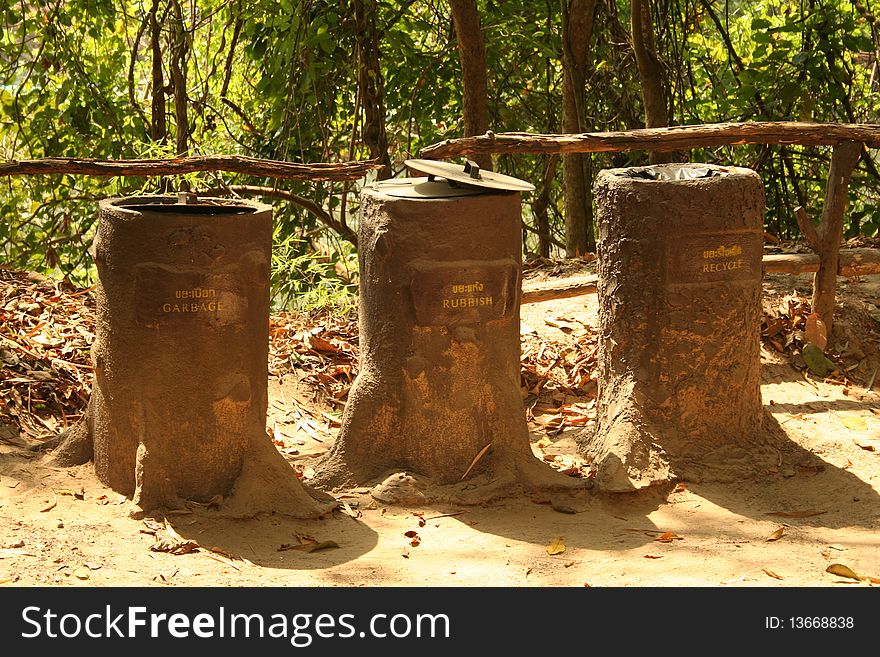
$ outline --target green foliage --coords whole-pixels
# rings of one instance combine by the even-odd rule
[[[273,296],[272,302],[275,309],[320,310],[331,310],[342,315],[350,313],[355,308],[356,296],[356,283],[351,282],[357,273],[357,262],[352,248],[340,248],[327,255],[316,255],[305,241],[285,234],[279,225],[274,234],[272,278]]]
[[[340,0],[202,0],[180,4],[186,39],[185,69],[189,153],[232,153],[305,162],[366,159],[363,100],[358,91],[358,31],[351,2]],[[154,90],[150,16],[153,0],[52,0],[43,4],[0,1],[0,158],[19,159],[49,156],[112,158],[175,156],[177,131],[171,63],[174,58],[172,0],[157,0],[162,91]],[[877,123],[880,101],[876,54],[880,48],[880,0],[651,0],[656,47],[665,78],[672,123],[760,120],[794,120]],[[447,0],[362,0],[378,30],[388,143],[395,173],[425,145],[462,136],[460,62]],[[0,199],[0,258],[11,265],[51,272],[87,284],[94,275],[88,255],[98,198],[134,194],[277,184],[273,179],[194,174],[164,179],[104,179],[79,176],[37,176],[6,179]],[[560,132],[562,73],[562,1],[478,0],[486,44],[490,124],[492,131]],[[327,216],[356,228],[359,184],[283,183],[282,188],[317,205],[324,214],[274,198],[277,249],[272,273],[276,306],[352,303],[354,249],[327,228]],[[616,130],[643,126],[638,73],[629,43],[629,0],[599,0],[591,46],[584,115],[589,129]],[[829,159],[828,148],[747,147],[694,150],[690,158],[751,166],[763,176],[768,200],[767,229],[783,237],[798,236],[792,208],[803,204],[815,217],[821,205]],[[875,157],[863,159],[852,183],[847,234],[876,235],[880,226],[880,195]],[[495,157],[495,169],[540,184],[549,160],[546,156]],[[562,172],[558,166],[547,196],[551,235],[563,240]],[[594,169],[644,163],[645,152],[592,156]],[[162,135],[154,115],[154,95],[166,121]],[[524,248],[534,250],[534,238],[529,232]],[[526,223],[535,221],[526,206]]]

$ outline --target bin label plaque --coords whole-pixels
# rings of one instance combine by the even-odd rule
[[[518,267],[516,262],[510,259],[485,262],[466,261],[438,263],[417,262],[411,265],[412,275],[410,290],[417,326],[451,326],[480,323],[510,317],[517,300]]]
[[[667,249],[667,259],[666,282],[674,284],[690,283],[703,284],[721,282],[756,280],[761,278],[761,268],[763,249],[763,236],[757,232],[737,232],[735,233],[720,233],[680,236],[669,242]]]
[[[151,328],[169,325],[189,325],[194,322],[220,326],[241,323],[248,300],[240,293],[234,275],[227,273],[213,273],[179,270],[152,263],[144,263],[136,266],[135,283],[135,315],[138,325]]]

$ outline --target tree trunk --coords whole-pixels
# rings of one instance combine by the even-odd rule
[[[646,169],[615,169],[602,171],[597,182],[600,323],[599,360],[601,366],[596,433],[579,437],[582,451],[593,461],[598,487],[610,491],[629,491],[678,479],[728,481],[761,471],[768,464],[776,465],[777,451],[769,447],[760,391],[761,264],[763,233],[764,195],[760,178],[751,170],[701,166],[715,173],[710,177],[682,180],[651,180],[632,176]]]
[[[563,93],[563,110],[562,125],[564,133],[580,133],[586,131],[586,80],[596,6],[596,0],[562,0]],[[563,159],[564,198],[566,237],[566,253],[568,257],[580,256],[596,248],[593,232],[592,191],[592,156],[579,154],[564,154]]]
[[[151,140],[163,144],[167,141],[167,135],[164,78],[162,66],[161,31],[158,16],[159,0],[153,0],[149,16],[151,44],[152,69],[151,88]]]
[[[487,68],[485,46],[476,0],[449,0],[454,24],[462,70],[462,97],[464,136],[483,135],[489,129],[487,101],[488,95]],[[492,170],[492,155],[483,154],[476,157],[475,161],[485,170]]]
[[[577,480],[559,476],[532,456],[519,382],[519,307],[521,276],[520,197],[518,193],[415,197],[394,197],[392,188],[376,185],[361,192],[360,252],[360,370],[349,394],[339,435],[313,481],[325,489],[383,482],[373,493],[385,502],[451,501],[478,502],[500,494],[510,486],[549,485],[577,485]],[[443,183],[424,183],[423,190],[451,189]]]
[[[167,197],[139,197],[101,201],[94,255],[100,279],[96,287],[96,335],[92,350],[95,380],[87,414],[78,427],[64,436],[55,461],[67,466],[93,454],[96,474],[103,484],[132,498],[137,513],[182,507],[187,500],[204,503],[225,500],[219,511],[236,517],[271,511],[298,516],[316,516],[329,510],[326,499],[319,502],[305,490],[266,434],[269,285],[272,225],[270,206],[247,201],[177,204]]]
[[[640,78],[645,114],[645,128],[668,126],[668,117],[665,93],[664,93],[662,68],[654,46],[654,34],[648,0],[631,0],[631,29],[634,53]]]
[[[172,26],[171,67],[171,73],[174,97],[176,140],[176,153],[180,158],[188,155],[189,126],[188,115],[187,79],[188,37],[182,11],[178,0],[171,0]]]
[[[535,218],[535,232],[538,238],[538,254],[544,258],[550,258],[551,243],[551,230],[549,214],[550,195],[559,157],[558,155],[552,155],[547,158],[540,192],[534,196],[532,204],[532,211]]]
[[[821,221],[816,231],[819,260],[819,267],[814,277],[814,286],[812,300],[812,310],[825,324],[827,337],[832,338],[833,324],[840,254],[839,250],[842,237],[848,186],[851,176],[861,154],[862,144],[850,141],[842,143],[834,147],[828,177]]]
[[[354,9],[357,32],[356,37],[359,65],[358,70],[358,82],[364,114],[364,123],[363,139],[369,150],[371,159],[378,161],[382,166],[377,175],[379,180],[390,178],[392,173],[386,133],[383,81],[380,63],[380,54],[379,47],[380,39],[376,25],[377,17],[376,0],[354,0]]]
[[[645,128],[654,128],[668,125],[668,114],[664,89],[662,68],[654,46],[654,33],[648,0],[631,0],[631,28],[633,48],[640,79],[645,116]],[[670,162],[670,155],[651,152],[648,159],[652,163]]]

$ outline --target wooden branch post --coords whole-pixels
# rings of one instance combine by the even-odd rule
[[[420,150],[420,158],[442,159],[483,153],[506,154],[533,154],[650,151],[671,151],[730,145],[759,144],[837,145],[847,141],[862,142],[871,148],[880,148],[880,125],[868,124],[831,124],[796,122],[745,122],[663,127],[609,132],[594,132],[574,134],[492,133],[484,135],[443,141]]]
[[[849,181],[860,156],[862,143],[853,141],[847,141],[834,146],[820,224],[816,227],[814,237],[819,257],[819,268],[815,275],[812,302],[812,310],[825,325],[827,335],[831,340],[832,334],[840,254],[839,250],[843,232],[843,227]]]

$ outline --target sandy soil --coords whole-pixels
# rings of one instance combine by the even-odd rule
[[[862,576],[880,577],[880,398],[862,385],[847,386],[808,379],[783,356],[765,350],[762,391],[765,404],[795,444],[821,457],[823,469],[771,469],[753,481],[724,485],[701,484],[616,496],[591,491],[575,495],[510,499],[482,507],[391,507],[375,503],[364,488],[340,496],[343,508],[318,521],[299,521],[275,515],[236,521],[217,519],[208,508],[184,508],[166,518],[176,541],[195,541],[200,547],[184,555],[153,551],[157,539],[170,537],[162,519],[131,520],[127,500],[97,482],[91,464],[71,469],[54,468],[23,450],[0,443],[0,584],[11,586],[426,586],[611,586],[628,587],[871,586],[870,580],[859,581],[826,572],[829,565],[840,562]],[[331,444],[329,436],[292,430],[289,402],[316,403],[293,375],[271,382],[270,428],[277,425],[289,434],[288,457],[302,467]],[[596,326],[595,296],[523,306],[523,324],[559,340],[572,336],[546,323],[546,318],[563,317]],[[574,429],[556,435],[544,452],[574,456]],[[808,278],[780,277],[768,282],[768,295],[810,284]],[[844,289],[877,300],[877,284],[850,282]],[[338,545],[310,552],[282,548],[310,540]],[[862,335],[876,351],[877,333]],[[534,441],[547,435],[535,424]],[[547,550],[552,541],[565,551]]]

